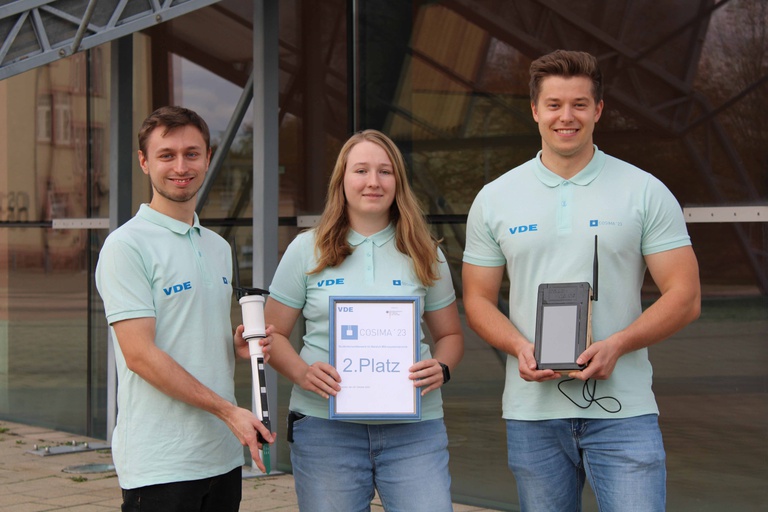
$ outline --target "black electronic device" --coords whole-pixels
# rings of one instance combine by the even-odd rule
[[[595,236],[595,248],[593,264],[593,279],[594,287],[587,282],[563,283],[541,283],[538,289],[536,325],[534,347],[534,353],[538,370],[551,369],[558,372],[583,370],[586,366],[577,364],[575,359],[592,344],[592,301],[597,301],[598,266],[597,249],[597,236]]]

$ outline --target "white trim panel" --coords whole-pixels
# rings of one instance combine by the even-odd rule
[[[687,223],[718,223],[741,222],[768,222],[768,206],[725,206],[723,207],[701,207],[683,208],[684,217]]]
[[[61,218],[52,220],[52,229],[109,229],[109,218]]]

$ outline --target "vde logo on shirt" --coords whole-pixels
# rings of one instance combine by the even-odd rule
[[[530,232],[534,232],[538,231],[538,224],[529,224],[527,225],[521,225],[508,228],[511,235],[520,234]]]
[[[163,290],[166,296],[170,296],[187,290],[191,290],[192,286],[190,280],[180,284],[175,284],[169,287],[163,287]]]
[[[328,287],[336,285],[341,285],[345,284],[344,282],[344,278],[336,278],[334,279],[327,279],[319,281],[317,284],[318,287]]]

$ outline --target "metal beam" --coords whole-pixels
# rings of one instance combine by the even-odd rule
[[[131,219],[133,151],[132,143],[133,131],[132,121],[133,103],[133,37],[126,37],[112,42],[110,109],[112,113],[111,119],[110,154],[109,221],[110,233]],[[117,377],[114,347],[110,329],[108,329],[107,350],[107,439],[110,443],[116,422],[117,408]]]
[[[254,3],[253,44],[253,192],[252,228],[253,242],[253,287],[268,288],[278,264],[278,197],[279,193],[278,156],[279,128],[278,124],[279,76],[279,0],[265,0]],[[268,368],[266,373],[269,404],[277,404],[277,375],[273,369]],[[279,431],[279,419],[277,415],[271,418],[273,431]],[[277,439],[272,453],[277,453]]]
[[[150,27],[215,3],[221,0],[172,0],[145,2],[130,2],[123,0],[103,0],[95,1],[83,0],[73,6],[72,0],[18,0],[0,7],[0,35],[3,39],[0,45],[0,80],[10,77],[68,56],[77,51],[88,49]]]
[[[252,73],[242,91],[241,95],[226,129],[221,142],[212,158],[204,183],[198,194],[196,208],[196,212],[200,215],[216,178],[221,170],[225,158],[229,151],[253,97],[253,89],[254,77]]]

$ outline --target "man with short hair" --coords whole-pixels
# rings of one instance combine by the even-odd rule
[[[646,348],[668,337],[698,317],[700,310],[698,267],[679,204],[665,186],[652,175],[600,151],[593,143],[593,130],[603,111],[603,83],[597,60],[589,53],[557,50],[531,63],[531,109],[541,135],[542,148],[536,157],[487,184],[476,197],[469,214],[463,270],[464,304],[469,325],[488,343],[508,354],[503,405],[508,441],[508,464],[516,479],[522,511],[548,511],[581,510],[581,496],[586,478],[590,481],[601,511],[664,511],[666,486],[665,454],[658,422],[658,408],[651,388],[652,372]],[[534,355],[538,286],[543,283],[591,282],[595,234],[599,236],[599,301],[594,303],[592,332],[596,341],[578,356],[576,363],[587,366],[581,371],[558,372],[539,368]],[[642,308],[640,292],[646,268],[662,294],[645,312]],[[496,308],[505,267],[510,280],[509,319]],[[584,382],[578,386],[566,379]]]
[[[153,186],[151,203],[142,204],[136,216],[109,235],[102,248],[96,271],[96,284],[102,297],[115,346],[118,375],[118,417],[112,440],[112,453],[123,495],[122,511],[162,512],[185,511],[238,511],[242,493],[241,468],[244,462],[242,446],[247,445],[256,464],[264,471],[258,452],[257,431],[270,443],[274,437],[250,411],[236,406],[234,391],[234,355],[250,358],[242,324],[233,332],[230,320],[232,261],[230,245],[216,233],[201,226],[195,210],[197,193],[204,182],[211,155],[209,130],[204,120],[193,111],[180,107],[162,107],[146,118],[139,133],[139,164]],[[262,344],[268,353],[271,329]]]

